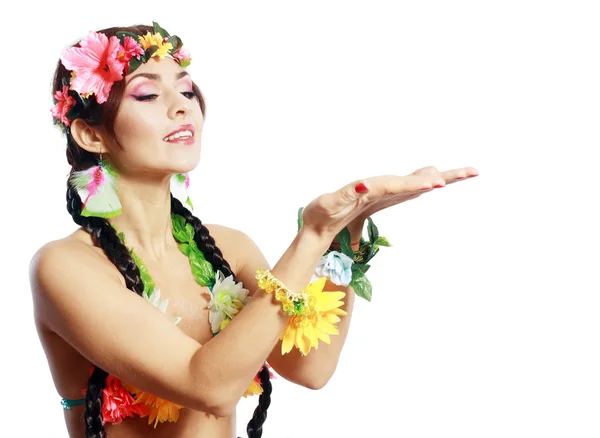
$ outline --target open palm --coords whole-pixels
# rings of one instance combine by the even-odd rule
[[[431,165],[417,170],[406,176],[388,175],[377,176],[355,181],[333,192],[323,194],[309,203],[304,209],[302,214],[303,226],[308,227],[320,235],[332,238],[347,225],[352,235],[362,230],[362,225],[367,218],[377,212],[403,202],[416,198],[429,191],[478,175],[478,171],[472,167],[459,168],[441,172]]]

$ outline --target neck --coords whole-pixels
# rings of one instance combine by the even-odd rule
[[[166,252],[176,246],[172,233],[170,191],[170,178],[166,177],[159,180],[141,180],[137,178],[133,180],[120,176],[118,185],[119,191],[119,198],[122,205],[122,214],[109,220],[119,233],[124,233],[126,246],[142,252],[158,259],[162,258]]]

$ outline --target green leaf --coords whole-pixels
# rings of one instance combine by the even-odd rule
[[[118,233],[118,236],[122,244],[125,245],[125,236],[123,232],[119,232],[121,233]]]
[[[336,237],[336,239],[340,244],[340,248],[342,252],[349,257],[353,258],[354,254],[351,245],[351,238],[350,233],[347,227],[340,231]]]
[[[188,223],[185,224],[185,229],[187,237],[186,241],[189,242],[194,242],[194,238],[195,234],[194,229],[192,225]]]
[[[143,64],[144,59],[138,59],[134,57],[129,61],[129,69],[127,73],[130,74],[134,72],[139,66]]]
[[[190,264],[192,271],[194,277],[197,283],[201,285],[205,285],[214,284],[215,276],[214,271],[211,264],[206,260],[190,257]]]
[[[116,36],[120,39],[122,44],[124,43],[124,41],[125,37],[129,36],[137,42],[139,42],[139,36],[136,34],[131,32],[121,31],[116,33]]]
[[[378,245],[373,245],[370,249],[370,250],[367,256],[363,261],[363,263],[367,263],[373,259],[377,254],[379,252],[380,248]]]
[[[375,243],[377,245],[381,246],[390,247],[392,246],[386,238],[382,236],[381,236],[379,237],[378,237]]]
[[[363,276],[358,276],[351,281],[350,284],[354,290],[357,296],[365,299],[370,302],[372,298],[372,286],[370,282],[366,276],[362,275]]]
[[[358,264],[354,263],[351,268],[352,272],[352,277],[359,276],[366,274],[369,269],[370,269],[370,265],[366,264]]]
[[[379,234],[378,230],[371,217],[367,217],[368,225],[368,232],[369,240],[373,243],[376,241],[379,236]]]
[[[172,37],[171,35],[167,41],[168,43],[172,44],[171,54],[173,54],[177,52],[181,49],[182,45],[182,42],[180,38],[174,35]]]
[[[301,228],[303,223],[303,221],[302,215],[304,207],[300,207],[298,210],[297,222],[298,226],[298,232]]]
[[[204,254],[200,250],[194,240],[191,240],[189,243],[191,249],[191,253],[194,253],[189,256],[192,256],[202,260],[206,260]]]
[[[188,67],[191,63],[191,58],[188,58],[181,61],[180,62],[180,66],[183,68]]]
[[[377,246],[375,243],[378,237],[379,237],[379,233],[377,228],[371,218],[372,217],[368,217],[368,231],[369,239],[372,245],[366,258],[365,263],[372,259],[377,250]]]
[[[188,243],[188,236],[185,227],[186,223],[184,218],[179,215],[171,214],[172,221],[173,227],[173,234],[174,238],[180,242]]]
[[[144,55],[146,60],[150,59],[153,55],[159,48],[157,45],[152,45],[145,50]]]
[[[153,27],[154,33],[158,33],[164,38],[166,38],[170,36],[168,32],[164,29],[156,22],[153,21]]]
[[[190,256],[191,250],[190,245],[186,243],[179,243],[178,246],[179,250],[188,257]]]

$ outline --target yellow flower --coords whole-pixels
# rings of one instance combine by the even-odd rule
[[[157,56],[162,58],[168,54],[168,51],[172,49],[172,43],[165,43],[163,37],[158,33],[151,34],[149,31],[147,34],[143,36],[138,37],[141,47],[145,50],[154,45],[158,46],[158,50],[151,56]]]
[[[243,397],[246,397],[255,395],[259,395],[263,393],[263,389],[260,383],[259,383],[254,380],[253,380],[250,385],[246,390],[244,394],[243,393]]]
[[[167,421],[172,422],[176,422],[179,417],[179,411],[183,406],[155,396],[123,382],[123,385],[126,390],[135,395],[135,404],[141,403],[146,405],[150,410],[148,424],[154,423],[154,427],[155,429],[158,423]],[[146,415],[141,415],[142,419]]]
[[[330,343],[330,335],[339,334],[338,330],[335,324],[341,320],[338,316],[348,314],[343,310],[339,308],[344,304],[341,300],[345,295],[343,291],[326,292],[322,291],[326,283],[326,277],[322,277],[313,283],[309,285],[305,291],[310,302],[314,303],[314,311],[308,315],[304,316],[292,316],[289,321],[280,339],[282,340],[282,355],[290,352],[293,346],[297,347],[303,355],[307,355],[313,347],[317,349],[319,339],[328,344]]]

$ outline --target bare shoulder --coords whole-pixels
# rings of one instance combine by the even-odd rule
[[[266,269],[270,269],[269,264],[261,250],[250,236],[244,232],[240,230],[220,225],[208,224],[206,226],[211,234],[215,239],[216,244],[222,251],[226,259],[232,267],[237,279],[250,288],[252,294],[256,288],[255,272],[257,268]]]
[[[236,257],[250,249],[254,249],[256,245],[252,238],[246,233],[238,229],[216,224],[205,224],[213,238],[214,238],[217,245],[222,251],[224,247],[233,252]]]
[[[53,271],[59,266],[67,267],[71,271],[76,271],[77,266],[83,264],[92,265],[95,270],[104,270],[107,272],[112,271],[115,278],[119,278],[118,272],[105,256],[101,248],[95,246],[90,235],[82,229],[79,229],[66,237],[48,242],[39,248],[34,254],[30,262],[30,278],[38,278]]]
[[[47,302],[44,298],[47,293],[55,288],[49,288],[48,284],[64,283],[86,271],[90,270],[94,271],[96,275],[110,282],[115,281],[121,284],[125,283],[114,266],[104,255],[101,249],[94,246],[91,237],[84,230],[80,229],[66,237],[48,242],[43,245],[35,252],[30,261],[29,268],[29,276],[36,320],[43,316],[44,303]]]

